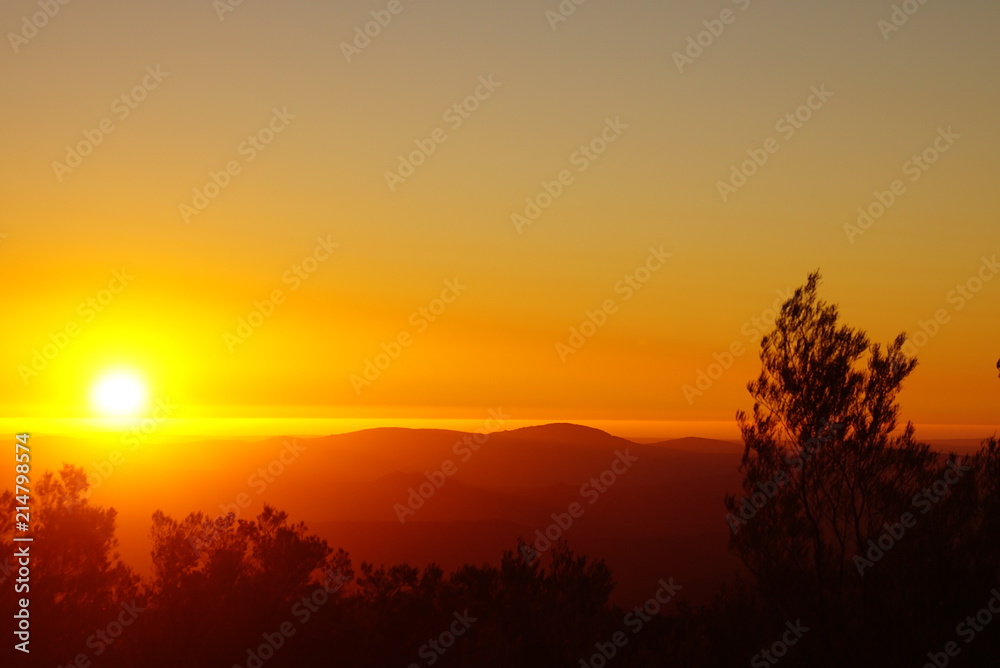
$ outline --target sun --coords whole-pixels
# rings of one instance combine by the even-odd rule
[[[147,402],[147,395],[146,384],[137,374],[126,371],[113,371],[105,374],[96,381],[92,388],[91,399],[95,409],[107,416],[123,417],[135,415],[145,407]]]

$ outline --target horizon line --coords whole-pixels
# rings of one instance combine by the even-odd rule
[[[152,428],[160,436],[199,437],[262,438],[284,436],[309,438],[344,434],[379,428],[437,429],[465,432],[474,432],[482,429],[487,421],[496,424],[498,420],[462,418],[250,418],[244,417],[204,418],[157,418],[143,416],[131,418],[0,418],[0,431],[10,434],[25,433],[58,436],[87,436]],[[702,438],[734,442],[743,442],[735,420],[693,420],[605,419],[553,417],[545,419],[509,418],[489,430],[495,432],[556,424],[569,424],[597,429],[628,440],[675,440],[681,438]],[[1000,432],[999,425],[953,423],[915,424],[917,441],[984,439]]]

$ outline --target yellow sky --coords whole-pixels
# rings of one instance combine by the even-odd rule
[[[994,202],[999,49],[992,33],[1000,8],[987,0],[924,4],[894,31],[892,3],[590,1],[559,22],[558,3],[401,2],[387,20],[388,2],[246,2],[220,14],[212,3],[69,3],[33,32],[37,3],[15,0],[0,8],[9,48],[3,57],[5,153],[0,172],[0,267],[4,288],[1,414],[36,419],[91,417],[87,396],[93,381],[109,368],[131,367],[147,378],[152,396],[175,403],[182,418],[263,417],[382,419],[476,418],[497,405],[524,419],[712,423],[750,405],[744,386],[758,372],[753,321],[816,267],[824,272],[823,297],[840,304],[845,320],[883,341],[935,318],[946,321],[917,351],[921,362],[902,395],[905,416],[920,424],[996,426],[1000,390],[995,371],[1000,281],[985,281],[1000,243]],[[733,347],[746,349],[696,395],[683,390]],[[875,211],[894,200],[866,229],[856,228],[859,207]],[[355,31],[380,18],[386,23],[367,44]],[[575,347],[570,329],[601,323]]]

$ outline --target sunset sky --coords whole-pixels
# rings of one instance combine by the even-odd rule
[[[189,433],[214,431],[209,419],[283,419],[281,430],[302,433],[387,424],[477,425],[499,406],[516,421],[577,420],[630,436],[735,436],[733,413],[752,404],[744,385],[759,372],[757,319],[819,267],[824,298],[840,305],[843,319],[885,343],[901,331],[933,333],[913,342],[921,363],[903,388],[902,409],[923,437],[988,436],[998,426],[1000,334],[1000,232],[996,208],[999,4],[992,0],[907,3],[911,16],[887,2],[589,0],[563,18],[557,0],[313,2],[70,2],[35,30],[36,1],[3,3],[4,159],[0,168],[0,274],[3,284],[0,408],[5,430],[71,430],[72,419],[97,417],[90,396],[95,381],[110,370],[127,369],[148,384],[150,412],[162,401]],[[732,347],[746,351],[695,394],[684,390]],[[865,229],[856,227],[859,207],[875,211],[894,199]],[[570,331],[593,319],[592,335],[574,347]],[[414,151],[419,167],[399,169]]]

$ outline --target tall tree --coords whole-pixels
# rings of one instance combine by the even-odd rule
[[[918,363],[903,352],[904,333],[884,347],[871,341],[865,332],[840,324],[838,307],[818,299],[818,271],[783,304],[772,331],[760,342],[761,373],[747,387],[754,400],[752,413],[738,412],[737,419],[745,441],[743,495],[726,497],[732,548],[756,577],[763,600],[779,614],[793,619],[807,612],[816,624],[828,629],[846,621],[841,613],[871,596],[876,577],[869,582],[856,557],[866,555],[870,540],[899,524],[913,497],[940,469],[941,464],[928,447],[915,441],[912,423],[900,428],[898,396],[903,382]]]
[[[13,581],[19,567],[12,569],[0,592],[5,619],[16,598],[24,597],[30,600],[31,632],[30,656],[35,665],[69,663],[82,653],[91,657],[99,650],[105,659],[119,651],[122,642],[106,632],[118,632],[118,619],[133,619],[142,606],[137,577],[119,558],[115,534],[116,510],[95,507],[86,498],[87,483],[84,469],[67,465],[57,474],[46,472],[35,481],[31,501],[31,543],[13,543],[12,527],[6,523],[0,535],[0,551],[6,556],[27,545],[30,555],[30,574],[21,585],[29,587],[15,592]],[[13,493],[6,491],[0,494],[0,509],[11,519],[18,504]]]

